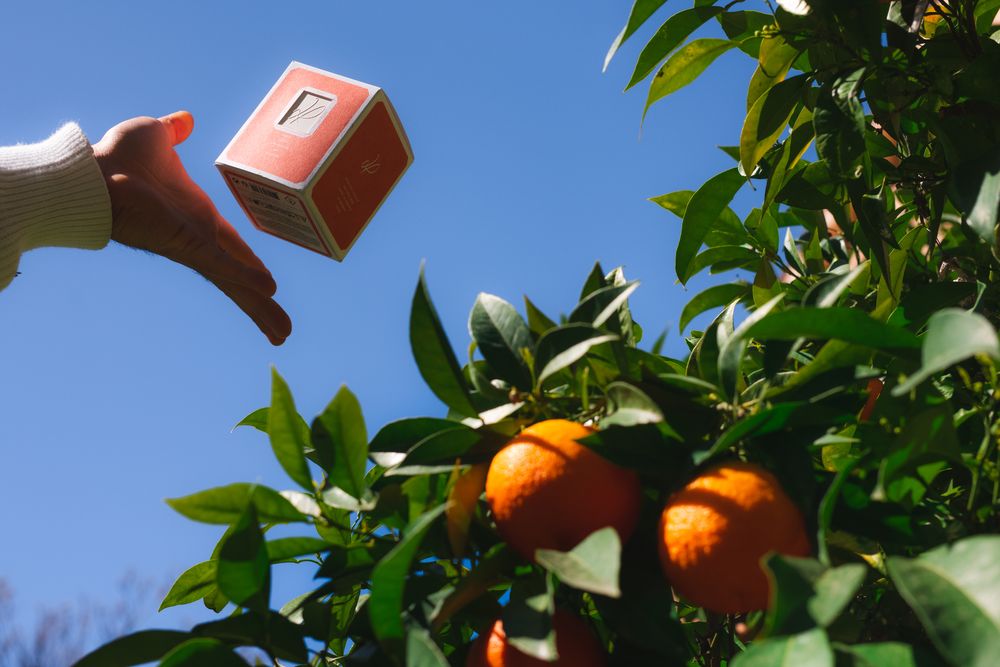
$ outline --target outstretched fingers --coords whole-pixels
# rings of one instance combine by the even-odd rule
[[[289,316],[273,299],[241,285],[223,281],[213,280],[217,287],[231,299],[258,327],[267,337],[273,345],[281,345],[290,334],[292,326]]]

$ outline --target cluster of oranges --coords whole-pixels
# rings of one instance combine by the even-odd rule
[[[769,552],[806,557],[811,550],[801,513],[769,472],[751,463],[731,462],[708,468],[671,496],[662,511],[659,526],[659,556],[665,574],[676,594],[696,605],[718,613],[740,613],[767,607],[768,584],[759,559]],[[486,497],[499,533],[510,546],[528,560],[533,560],[536,549],[570,550],[594,531],[611,526],[625,542],[637,524],[642,496],[638,474],[610,462],[577,441],[594,432],[589,427],[555,418],[524,429],[499,451],[489,466],[485,482]],[[585,667],[604,665],[604,652],[579,616],[561,609],[553,616],[558,661],[545,664],[507,644],[500,619],[472,645],[466,667],[525,667],[544,664]]]

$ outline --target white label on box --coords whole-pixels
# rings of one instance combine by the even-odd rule
[[[258,226],[278,236],[295,242],[324,254],[330,254],[320,239],[300,198],[294,195],[271,187],[258,181],[251,180],[243,176],[227,172],[226,176],[247,212]]]
[[[279,117],[276,124],[278,129],[303,137],[311,135],[331,110],[337,103],[337,95],[313,88],[307,87],[300,90],[293,98],[288,108]]]

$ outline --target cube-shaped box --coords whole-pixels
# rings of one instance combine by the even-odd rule
[[[394,109],[382,89],[293,61],[215,162],[216,166],[253,224],[259,229],[341,261],[413,160],[411,148]]]

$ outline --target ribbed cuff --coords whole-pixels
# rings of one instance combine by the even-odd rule
[[[0,148],[0,289],[7,285],[15,274],[20,254],[31,249],[46,246],[54,246],[96,249],[104,247],[110,238],[112,217],[110,199],[104,179],[87,138],[76,124],[68,123],[45,141],[35,144]]]

